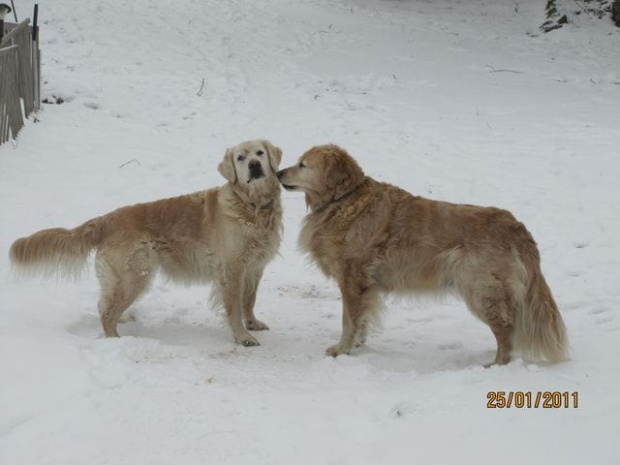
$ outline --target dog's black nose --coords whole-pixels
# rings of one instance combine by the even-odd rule
[[[265,176],[265,174],[263,170],[261,162],[257,160],[251,160],[248,164],[250,176],[251,179],[256,179],[261,178]]]

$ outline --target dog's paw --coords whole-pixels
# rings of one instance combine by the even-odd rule
[[[248,320],[246,326],[248,330],[256,331],[269,330],[269,327],[264,323],[256,319],[252,321]]]
[[[242,337],[238,338],[237,338],[236,342],[241,345],[245,347],[248,347],[259,346],[260,344],[257,339],[248,334]]]
[[[349,353],[349,349],[348,348],[344,348],[339,344],[337,344],[330,347],[326,350],[326,354],[327,356],[336,357],[343,354],[347,354]]]
[[[489,368],[496,366],[500,366],[508,364],[510,361],[510,357],[505,357],[501,359],[496,359],[492,362],[483,365],[483,367],[488,369]]]

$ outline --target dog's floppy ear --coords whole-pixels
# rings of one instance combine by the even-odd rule
[[[235,170],[233,158],[233,153],[229,148],[225,154],[223,159],[218,166],[218,170],[221,175],[227,180],[233,184],[237,182],[236,170]]]
[[[327,190],[332,196],[331,201],[338,200],[347,194],[352,191],[364,181],[365,177],[364,173],[355,160],[345,151],[339,147],[335,146],[331,146],[329,151],[326,155],[326,168],[325,173]]]
[[[274,173],[277,173],[282,157],[282,150],[278,147],[275,146],[266,140],[262,140],[261,143],[265,148],[268,154],[269,163],[271,168]]]

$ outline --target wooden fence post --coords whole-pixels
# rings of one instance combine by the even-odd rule
[[[24,125],[24,120],[33,112],[40,109],[40,59],[38,43],[38,38],[34,33],[35,29],[28,26],[31,20],[27,19],[18,24],[5,24],[8,28],[8,32],[0,40],[0,144],[17,137],[18,133]],[[5,4],[0,4],[0,8]],[[6,9],[2,9],[6,13]]]

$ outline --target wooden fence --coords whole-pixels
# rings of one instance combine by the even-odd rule
[[[0,144],[17,137],[19,132],[24,125],[24,121],[32,112],[40,109],[40,52],[36,28],[29,27],[30,20],[27,19],[18,24],[4,23],[5,34],[0,41]]]

